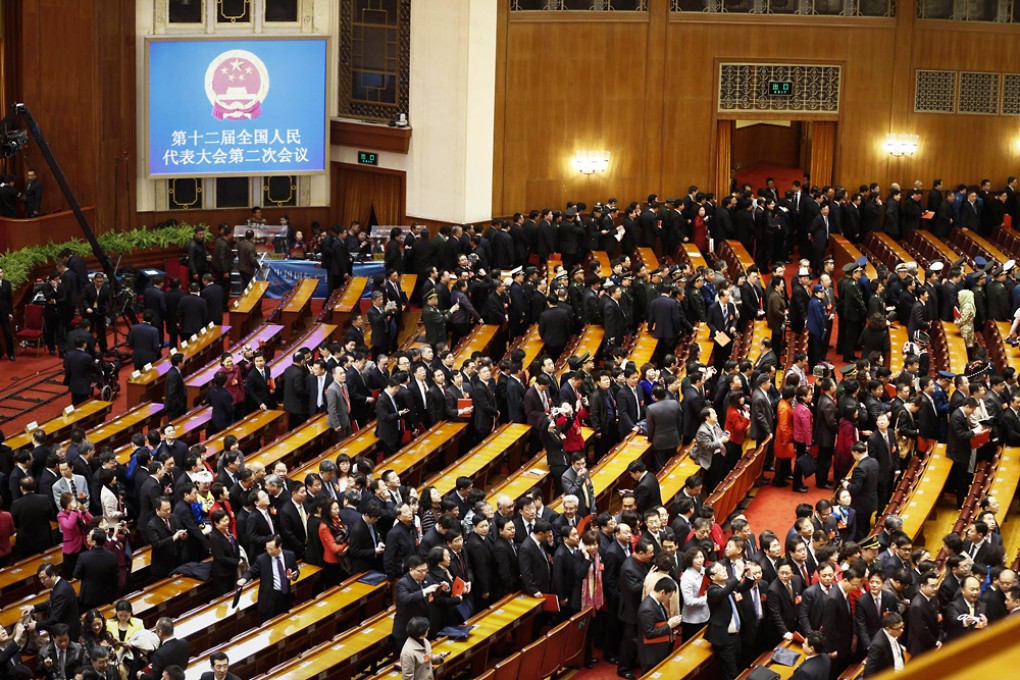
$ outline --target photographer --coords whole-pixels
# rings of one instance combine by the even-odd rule
[[[62,534],[62,540],[63,574],[65,578],[72,578],[77,560],[85,545],[85,537],[93,516],[86,510],[79,509],[78,500],[70,493],[65,492],[60,495],[60,505],[61,509],[56,518]]]
[[[561,407],[555,407],[550,410],[548,417],[544,417],[539,427],[539,438],[541,447],[545,450],[550,473],[556,488],[557,495],[563,493],[563,476],[569,466],[565,445],[564,435],[575,423],[572,410],[568,404]]]

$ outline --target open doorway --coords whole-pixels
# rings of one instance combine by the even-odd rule
[[[748,183],[756,189],[765,186],[766,177],[774,177],[776,186],[786,190],[794,180],[801,180],[808,163],[808,145],[804,137],[808,124],[797,121],[777,121],[739,120],[734,122],[730,163],[736,174],[738,184]]]

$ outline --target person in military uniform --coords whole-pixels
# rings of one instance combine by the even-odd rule
[[[627,334],[632,334],[636,331],[635,315],[634,276],[630,271],[623,273],[620,289],[620,295],[619,304],[623,312],[624,320],[624,327]],[[618,342],[622,340],[618,338]]]
[[[842,354],[846,362],[852,362],[855,358],[856,349],[860,335],[863,329],[867,308],[859,283],[863,269],[855,262],[847,264],[844,268],[845,275],[840,282],[839,297],[842,313],[840,321],[841,326],[845,326],[845,331],[842,335],[842,344],[837,350]]]
[[[454,304],[449,310],[443,310],[438,307],[438,295],[433,288],[425,296],[425,305],[422,311],[422,321],[425,327],[426,342],[434,346],[440,342],[447,343],[449,338],[447,324],[453,313],[459,309],[459,304]]]
[[[1009,321],[1011,317],[1011,312],[1010,294],[1006,287],[1007,273],[1001,266],[991,271],[992,280],[987,286],[987,297],[988,317],[995,321]]]

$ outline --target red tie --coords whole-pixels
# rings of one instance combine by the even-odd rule
[[[805,564],[801,565],[802,576],[804,580],[805,585],[809,584],[810,580],[807,569]]]

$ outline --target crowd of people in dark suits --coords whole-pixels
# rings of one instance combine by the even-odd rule
[[[18,557],[49,547],[29,518],[71,516],[61,526],[71,576],[83,580],[70,630],[79,610],[112,601],[130,588],[121,520],[134,519],[137,541],[152,544],[152,572],[157,578],[211,555],[214,590],[221,594],[259,577],[259,613],[266,619],[289,609],[301,562],[323,568],[322,588],[364,571],[380,571],[395,584],[394,650],[424,654],[426,641],[511,592],[555,596],[550,621],[590,607],[596,612],[584,658],[593,665],[595,644],[625,679],[658,664],[680,640],[705,632],[729,678],[782,639],[801,634],[808,657],[797,678],[827,677],[864,658],[868,674],[923,653],[1020,608],[1020,594],[998,538],[996,500],[989,497],[965,540],[947,535],[948,571],[940,586],[932,557],[898,528],[894,514],[873,530],[903,470],[938,441],[954,464],[948,489],[962,503],[976,465],[1002,446],[1020,445],[1020,387],[1014,367],[996,367],[975,343],[966,372],[931,374],[926,338],[933,322],[960,320],[954,310],[972,304],[985,314],[973,320],[1014,318],[1020,297],[1010,262],[965,279],[958,264],[930,267],[922,285],[912,262],[868,280],[863,261],[847,264],[838,283],[825,247],[832,232],[858,240],[868,231],[920,228],[909,206],[890,208],[900,191],[894,186],[878,223],[870,215],[882,202],[877,184],[847,201],[844,189],[796,185],[781,198],[771,182],[757,193],[739,190],[719,203],[693,186],[686,197],[617,207],[615,199],[591,207],[571,202],[564,211],[541,210],[482,226],[395,229],[384,251],[387,270],[372,283],[368,313],[354,315],[341,340],[295,349],[290,367],[274,381],[258,348],[246,348],[241,362],[225,354],[208,396],[217,433],[251,410],[283,407],[292,429],[323,412],[337,441],[373,424],[385,458],[442,420],[466,424],[459,447],[463,454],[505,422],[531,425],[530,451],[544,451],[562,513],[552,512],[539,489],[489,505],[467,476],[444,498],[430,486],[419,493],[371,458],[326,460],[302,481],[250,464],[230,436],[219,459],[206,464],[203,447],[178,442],[172,427],[137,436],[130,464],[123,466],[79,437],[66,452],[41,436],[32,449],[11,453],[4,490],[16,525]],[[209,271],[203,234],[196,234],[187,293],[154,279],[144,293],[145,318],[128,335],[137,367],[159,358],[165,336],[171,344],[221,317],[227,303],[222,272]],[[753,532],[746,516],[717,517],[705,500],[753,447],[764,447],[771,484],[805,492],[810,480],[832,498],[798,507],[793,525]],[[651,456],[628,466],[620,513],[599,512],[589,470],[631,434],[649,439]],[[363,237],[340,226],[314,237],[333,288],[343,284]],[[701,241],[710,266],[673,265],[652,270],[631,256],[640,245],[671,256],[690,239]],[[674,499],[662,499],[656,474],[686,447],[700,470]],[[992,201],[1015,213],[1011,190],[985,198],[983,207],[939,195],[932,211],[961,226],[967,209],[998,215]],[[479,322],[499,327],[488,354],[476,353],[455,367],[454,347]],[[711,248],[728,237],[746,241],[758,264],[732,274]],[[412,302],[420,305],[427,344],[406,351],[397,348],[401,316]],[[731,358],[732,340],[760,320],[769,326],[754,361]],[[564,350],[587,325],[602,326],[605,340],[595,355],[565,356]],[[171,420],[187,410],[177,355],[167,379],[166,410]],[[628,342],[642,327],[658,341],[650,362],[640,367],[628,359]],[[698,324],[708,325],[714,343],[710,356],[676,357]],[[545,349],[529,366],[513,344],[535,325]],[[85,355],[106,331],[85,325],[68,338]],[[889,347],[888,307],[909,330],[907,347]],[[788,287],[781,255],[795,246],[805,255]],[[104,283],[85,285],[80,298],[96,314]],[[838,372],[826,360],[833,343],[847,364]],[[400,288],[405,271],[419,278],[410,298]],[[885,362],[890,353],[903,353],[903,368],[893,374]],[[589,253],[606,250],[611,271],[602,271]],[[786,348],[806,329],[808,352]],[[845,214],[865,204],[859,225]],[[549,278],[547,261],[561,260]],[[595,432],[587,444],[581,426]]]

